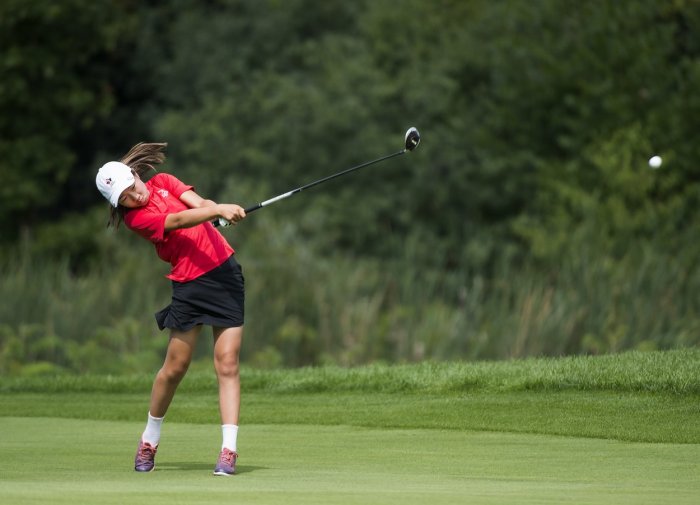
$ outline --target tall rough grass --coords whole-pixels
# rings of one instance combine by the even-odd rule
[[[574,356],[559,358],[529,358],[514,360],[463,362],[427,362],[397,365],[375,364],[352,367],[329,366],[266,370],[246,366],[242,367],[242,383],[246,392],[282,393],[286,394],[336,392],[445,394],[483,391],[491,392],[538,391],[603,391],[653,393],[681,395],[700,395],[700,377],[697,372],[700,349],[684,349],[671,351],[630,352],[600,356]],[[64,375],[48,379],[44,377],[0,377],[0,392],[91,392],[148,393],[152,383],[152,374],[142,373],[125,375]],[[216,378],[211,366],[206,368],[195,366],[181,387],[185,391],[195,392],[216,391]]]
[[[428,360],[487,359],[693,347],[700,344],[700,273],[679,259],[643,249],[619,261],[582,252],[543,267],[505,264],[488,275],[460,271],[442,272],[422,267],[411,246],[399,251],[403,255],[382,261],[319,252],[303,235],[303,225],[262,213],[255,216],[255,225],[226,232],[237,250],[246,278],[247,310],[243,361],[256,367],[298,366],[331,364],[350,365],[378,362],[400,363]],[[104,231],[100,238],[104,246],[98,260],[78,271],[64,259],[49,260],[27,248],[23,254],[12,255],[0,267],[0,374],[40,374],[61,371],[109,373],[156,369],[168,338],[156,328],[152,314],[169,302],[168,267],[156,257],[151,246],[124,230]],[[198,356],[206,354],[212,343],[204,336]]]
[[[105,232],[105,256],[98,266],[78,275],[67,259],[50,260],[26,250],[0,265],[0,343],[0,372],[5,373],[52,373],[65,369],[73,371],[90,371],[106,373],[138,370],[143,365],[154,366],[166,342],[156,334],[157,330],[152,323],[152,314],[159,305],[165,305],[168,300],[167,285],[155,279],[163,274],[156,272],[146,255],[135,253],[132,242]]]

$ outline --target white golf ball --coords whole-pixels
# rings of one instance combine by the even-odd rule
[[[662,158],[659,156],[654,156],[650,158],[648,162],[650,167],[655,169],[659,168],[662,164]]]

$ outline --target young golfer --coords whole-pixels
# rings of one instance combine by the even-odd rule
[[[135,461],[135,471],[148,472],[155,468],[154,458],[159,445],[162,422],[179,384],[188,369],[202,325],[212,325],[214,340],[214,364],[219,386],[219,403],[223,437],[223,444],[213,474],[227,476],[235,473],[240,400],[239,357],[244,321],[244,280],[241,268],[234,258],[234,250],[210,222],[219,217],[235,224],[246,216],[242,207],[231,204],[217,204],[198,195],[193,189],[170,174],[160,173],[143,183],[140,176],[166,160],[163,151],[167,144],[140,143],[132,148],[121,160],[107,163],[99,169],[96,179],[97,188],[112,206],[109,224],[118,227],[123,220],[127,227],[154,244],[159,257],[173,266],[168,278],[172,280],[172,303],[154,315],[159,328],[171,330],[163,367],[157,373],[152,388],[147,424],[139,441]]]

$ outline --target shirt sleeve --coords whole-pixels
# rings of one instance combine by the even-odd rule
[[[167,240],[167,235],[165,229],[165,221],[168,215],[176,211],[171,208],[166,211],[160,211],[151,208],[147,209],[134,209],[126,213],[123,220],[128,227],[146,239],[156,244]],[[175,177],[166,173],[159,173],[151,179],[148,184],[152,190],[160,189],[166,191],[165,199],[168,193],[171,198],[179,199],[183,192],[193,189],[193,186],[185,184]]]
[[[168,191],[174,196],[179,199],[182,194],[186,191],[194,189],[194,187],[186,184],[181,181],[174,176],[170,174],[164,173],[160,173],[155,177],[158,177],[157,182],[159,186]]]
[[[126,226],[140,235],[144,238],[154,243],[164,242],[165,238],[165,221],[167,217],[168,213],[157,213],[145,210],[135,209],[125,214],[124,219]]]

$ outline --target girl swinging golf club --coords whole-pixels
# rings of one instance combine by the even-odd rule
[[[173,266],[169,277],[173,288],[172,303],[155,315],[159,329],[170,328],[170,338],[164,363],[153,383],[147,424],[139,442],[135,462],[135,471],[148,472],[155,468],[154,460],[160,439],[161,424],[178,386],[187,371],[202,324],[212,325],[214,335],[214,363],[219,385],[219,400],[223,437],[222,448],[214,471],[214,475],[233,475],[238,455],[236,449],[240,400],[239,353],[242,339],[244,307],[244,281],[241,268],[233,257],[234,251],[215,227],[235,224],[251,212],[315,186],[360,169],[413,151],[420,144],[420,134],[414,126],[406,131],[402,150],[312,182],[245,209],[234,204],[220,204],[204,199],[194,192],[192,187],[165,173],[157,174],[144,184],[140,176],[165,160],[164,149],[167,144],[137,144],[118,162],[108,162],[97,172],[96,183],[99,190],[112,206],[109,224],[118,227],[120,222],[154,244],[159,257]]]
[[[241,268],[234,258],[234,251],[223,236],[210,224],[214,218],[236,223],[245,217],[244,209],[234,204],[217,204],[198,195],[191,186],[166,173],[159,173],[144,183],[140,176],[165,161],[164,143],[140,143],[132,148],[120,161],[108,162],[99,169],[96,179],[97,188],[112,206],[109,224],[118,227],[123,220],[127,227],[154,244],[159,257],[173,266],[168,277],[172,282],[172,303],[155,315],[159,329],[169,328],[170,334],[165,360],[153,383],[146,427],[139,441],[135,461],[135,471],[148,472],[154,469],[156,452],[159,445],[162,422],[179,384],[188,369],[202,325],[212,325],[214,340],[214,364],[219,386],[219,402],[223,439],[221,450],[214,471],[215,475],[228,476],[234,474],[237,458],[237,438],[240,401],[239,355],[244,323],[244,280]]]

